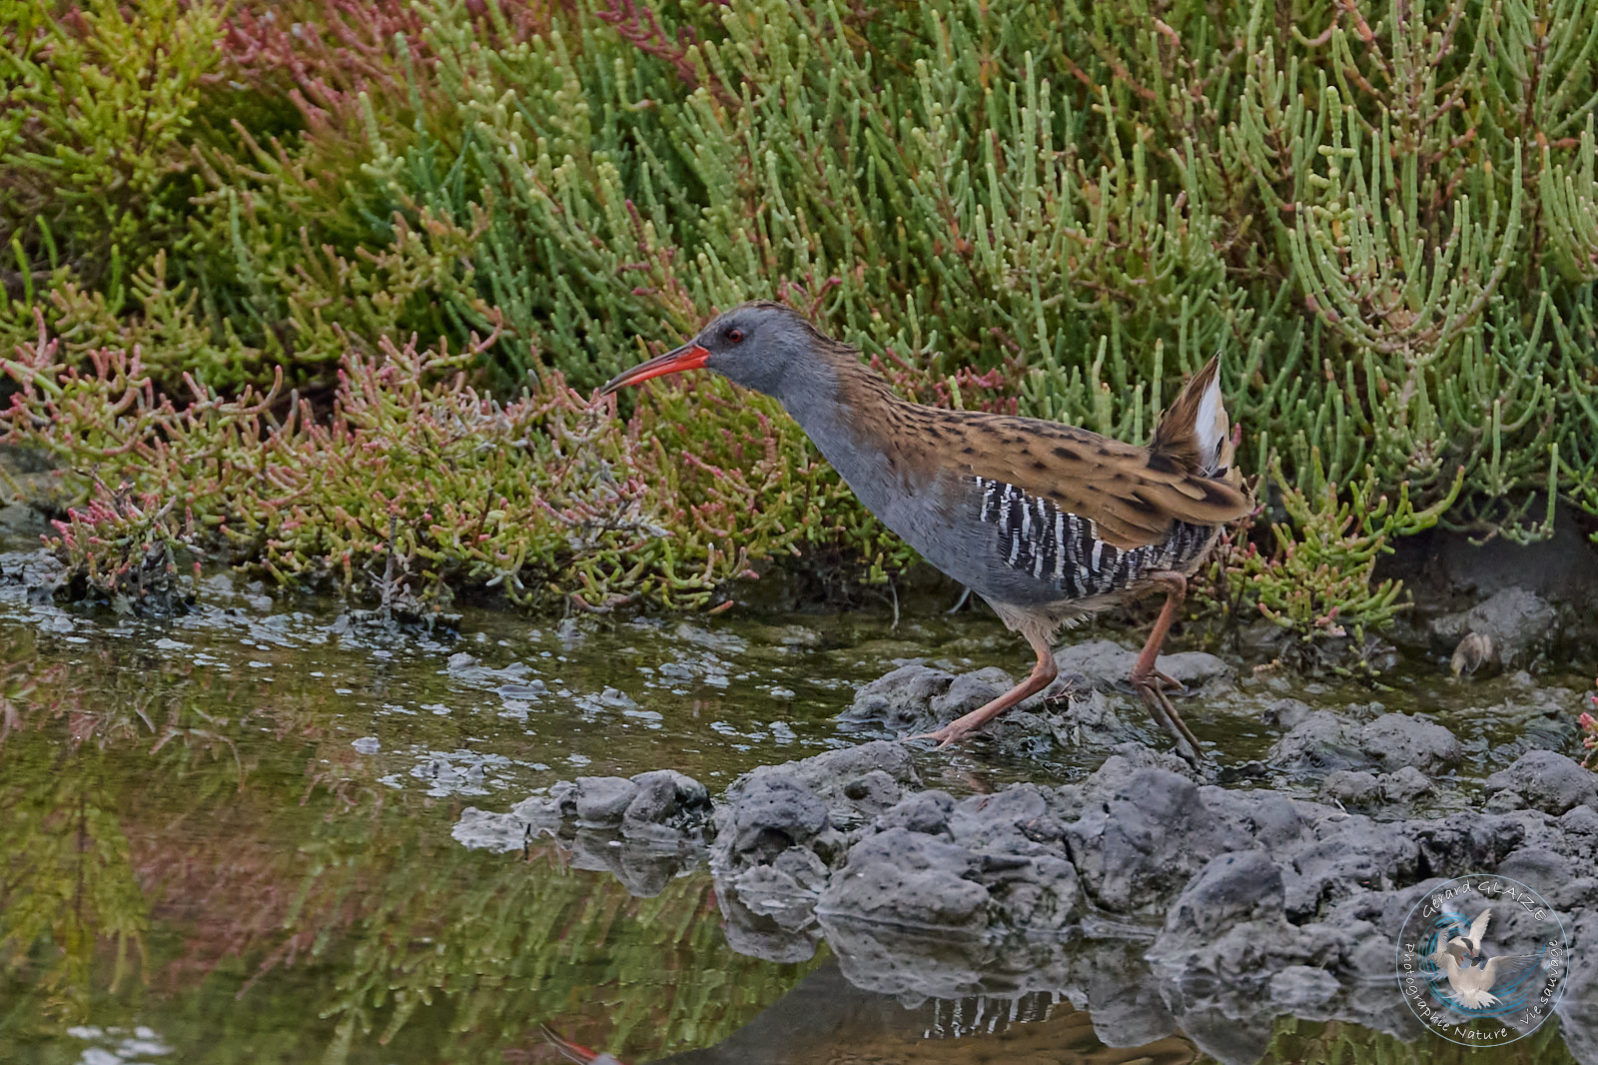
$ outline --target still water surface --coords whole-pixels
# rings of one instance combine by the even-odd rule
[[[1006,992],[1004,980],[978,981],[956,998],[887,995],[859,986],[860,959],[827,948],[778,961],[734,950],[708,874],[690,860],[617,877],[571,841],[539,840],[510,855],[465,849],[450,833],[465,806],[500,810],[559,779],[674,767],[718,790],[745,769],[863,740],[833,720],[858,685],[915,656],[962,668],[1026,665],[994,620],[969,614],[897,625],[883,616],[538,622],[504,612],[467,611],[457,635],[398,634],[353,622],[329,602],[266,598],[214,577],[196,614],[160,624],[30,601],[16,553],[1,556],[0,658],[0,1063],[210,1062],[535,1063],[563,1060],[540,1026],[629,1062],[772,1063],[1178,1062],[1208,1060],[1188,1037],[1167,1035],[1133,1046],[1056,991]],[[1408,1043],[1354,1025],[1286,1019],[1233,1049],[1270,1061],[1457,1061],[1469,1055],[1445,1042]],[[923,769],[927,783],[964,793],[1027,778],[1045,783],[1077,778],[1093,766],[967,750]],[[1255,721],[1213,722],[1240,758],[1261,754],[1272,737]],[[1551,1024],[1498,1060],[1571,1061]],[[1127,972],[1137,973],[1136,938],[1125,947]],[[936,944],[916,964],[942,965]]]

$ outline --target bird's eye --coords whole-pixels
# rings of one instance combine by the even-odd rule
[[[741,329],[735,328],[727,330],[726,337],[729,342],[736,344],[741,342],[744,338],[744,333]]]

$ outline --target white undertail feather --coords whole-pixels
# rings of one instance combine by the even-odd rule
[[[1232,482],[1228,475],[1233,457],[1233,445],[1230,434],[1230,424],[1221,393],[1218,354],[1188,380],[1181,391],[1161,417],[1150,445],[1151,451],[1188,472]]]
[[[1219,374],[1216,374],[1202,396],[1194,426],[1194,431],[1199,443],[1199,453],[1204,463],[1205,472],[1213,475],[1220,463],[1221,449],[1229,428],[1227,415],[1223,406],[1220,387]]]

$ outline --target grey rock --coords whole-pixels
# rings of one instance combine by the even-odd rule
[[[624,777],[581,777],[576,780],[577,790],[575,798],[577,818],[580,824],[592,826],[612,826],[620,824],[629,806],[637,795],[638,785]]]
[[[1389,713],[1363,724],[1348,723],[1330,711],[1319,711],[1306,715],[1274,745],[1267,759],[1270,764],[1294,771],[1395,771],[1409,765],[1425,772],[1434,772],[1459,764],[1464,751],[1449,729],[1424,717]],[[1340,786],[1357,786],[1361,781],[1344,779]]]
[[[1493,665],[1513,666],[1527,661],[1537,649],[1552,636],[1557,615],[1553,607],[1533,592],[1521,587],[1508,587],[1500,590],[1470,610],[1437,618],[1432,623],[1433,634],[1444,644],[1457,643],[1469,634],[1484,637],[1488,645],[1486,659]]]
[[[1268,984],[1268,993],[1271,1001],[1289,1008],[1302,1008],[1318,1006],[1335,997],[1342,990],[1338,979],[1325,969],[1299,965],[1283,968],[1272,976]]]
[[[658,770],[635,775],[632,780],[638,789],[625,809],[623,817],[624,832],[636,833],[638,826],[671,824],[680,827],[705,823],[711,813],[711,805],[706,788],[693,778],[671,770]]]
[[[1560,819],[1560,827],[1566,834],[1598,839],[1598,810],[1591,805],[1572,806]]]
[[[1495,872],[1530,886],[1544,896],[1555,906],[1566,907],[1586,896],[1587,885],[1581,883],[1577,872],[1569,858],[1548,848],[1534,845],[1522,847],[1510,853],[1496,867]]]
[[[890,773],[880,768],[873,768],[843,783],[840,789],[843,797],[849,804],[849,809],[835,818],[835,823],[843,827],[858,823],[890,808],[899,802],[904,793],[899,781]]]
[[[637,790],[624,811],[623,821],[638,824],[663,822],[676,811],[676,785],[667,773],[645,774],[632,778]]]
[[[848,861],[822,894],[817,911],[832,917],[844,916],[916,927],[981,931],[988,923],[984,909],[989,900],[987,888],[967,877],[977,870],[976,858],[963,847],[903,828],[892,828],[866,838],[850,850]]]
[[[1450,591],[1465,588],[1487,596],[1508,589],[1527,590],[1548,600],[1588,607],[1598,596],[1598,551],[1582,530],[1582,523],[1571,508],[1561,502],[1551,539],[1534,544],[1517,544],[1499,536],[1482,545],[1474,544],[1468,534],[1445,534],[1419,539],[1430,558],[1428,566]]]
[[[849,802],[846,793],[853,789],[856,782],[870,774],[878,772],[902,786],[915,786],[918,782],[911,749],[903,744],[890,741],[877,741],[831,751],[777,767],[763,767],[741,777],[728,790],[729,798],[735,798],[747,782],[757,781],[763,772],[780,771],[834,802]],[[874,808],[873,815],[882,811]]]
[[[1297,771],[1328,770],[1364,770],[1373,768],[1373,761],[1350,736],[1342,721],[1330,711],[1322,710],[1305,715],[1283,736],[1274,744],[1266,760],[1271,765]]]
[[[1109,640],[1101,639],[1086,641],[1063,648],[1055,653],[1055,663],[1063,675],[1080,675],[1092,687],[1099,690],[1110,690],[1126,685],[1138,652],[1123,647]],[[1231,676],[1231,668],[1217,656],[1201,652],[1182,652],[1160,655],[1159,669],[1188,688],[1197,687],[1213,679]]]
[[[829,869],[843,860],[848,842],[846,833],[890,810],[917,781],[909,748],[894,742],[880,741],[834,751],[778,766],[761,767],[733,781],[714,812],[715,839],[711,849],[711,869],[720,878],[736,882],[750,868],[769,864],[791,846],[812,850]]]
[[[1321,786],[1321,797],[1353,806],[1364,806],[1379,800],[1382,796],[1382,788],[1375,774],[1365,770],[1337,770],[1327,775]]]
[[[1379,778],[1382,795],[1389,803],[1404,803],[1432,790],[1432,782],[1418,768],[1409,765],[1389,774],[1384,774]]]
[[[1107,799],[1085,809],[1080,819],[1065,829],[1071,856],[1087,891],[1105,908],[1127,914],[1150,910],[1180,889],[1212,856],[1250,846],[1247,834],[1221,818],[1201,800],[1198,786],[1191,780],[1162,769],[1148,768],[1134,771]]]
[[[904,828],[914,832],[931,835],[946,834],[949,821],[955,805],[952,797],[945,792],[933,790],[913,794],[883,813],[877,823],[884,828]]]
[[[0,531],[19,537],[33,535],[46,531],[49,527],[44,515],[30,506],[22,503],[7,503],[0,506]]]
[[[1246,850],[1217,855],[1188,883],[1167,913],[1165,935],[1193,935],[1210,938],[1240,922],[1283,912],[1284,886],[1280,867],[1261,850]]]
[[[1213,785],[1207,785],[1199,788],[1203,801],[1227,826],[1226,832],[1235,838],[1245,838],[1271,851],[1285,852],[1310,835],[1312,828],[1306,816],[1324,813],[1327,808],[1294,800],[1279,793],[1268,791],[1236,791]]]
[[[1413,876],[1421,848],[1395,825],[1377,823],[1366,817],[1354,815],[1339,820],[1320,823],[1316,828],[1316,838],[1295,847],[1286,856],[1293,874],[1287,900],[1287,914],[1293,919],[1312,917],[1327,902],[1363,891],[1386,889],[1407,876]]]
[[[1057,680],[1058,690],[1051,687],[1048,693],[1053,702],[1041,715],[1042,725],[1052,735],[1059,746],[1068,749],[1091,745],[1111,747],[1130,742],[1136,743],[1137,732],[1124,720],[1119,711],[1131,705],[1125,697],[1096,690],[1078,691],[1075,687],[1077,680]]]
[[[734,853],[746,859],[769,861],[790,847],[810,842],[829,825],[827,806],[813,791],[798,780],[772,772],[750,787],[731,810],[731,816],[721,835],[730,838],[730,847]]]
[[[1261,722],[1286,732],[1293,729],[1315,712],[1309,705],[1297,699],[1285,698],[1274,700],[1266,705],[1260,713]]]
[[[1446,727],[1423,717],[1393,713],[1384,715],[1362,727],[1358,735],[1359,744],[1382,768],[1391,771],[1408,765],[1429,773],[1459,764],[1463,754],[1460,743]]]
[[[936,715],[931,710],[931,702],[948,691],[954,680],[953,674],[919,663],[909,663],[859,688],[849,709],[839,716],[841,720],[851,723],[878,723],[897,733],[928,730],[937,727]]]
[[[1014,679],[1007,673],[995,666],[954,676],[944,691],[930,699],[928,707],[937,724],[947,723],[985,704],[1014,686]]]
[[[1527,806],[1556,815],[1563,814],[1577,806],[1598,807],[1598,780],[1593,773],[1557,752],[1545,750],[1532,750],[1523,755],[1508,767],[1490,776],[1485,784],[1488,791],[1494,793],[1509,793],[1513,796],[1505,800],[1511,809]]]

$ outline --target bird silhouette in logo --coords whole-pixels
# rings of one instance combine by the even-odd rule
[[[1498,1004],[1506,990],[1518,984],[1527,970],[1540,964],[1540,955],[1500,955],[1489,958],[1482,951],[1483,938],[1491,918],[1491,909],[1484,909],[1471,921],[1467,922],[1463,914],[1450,910],[1452,934],[1442,949],[1433,953],[1429,958],[1437,967],[1436,977],[1445,977],[1459,1004],[1471,1009],[1488,1009]]]

